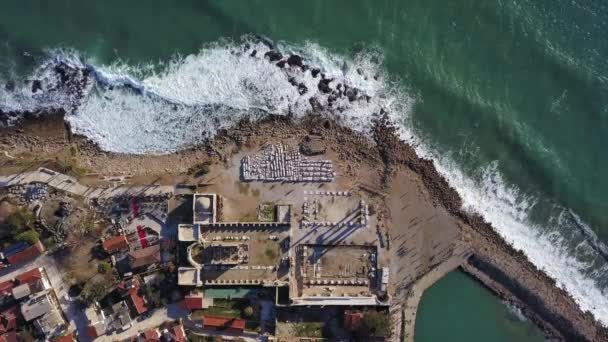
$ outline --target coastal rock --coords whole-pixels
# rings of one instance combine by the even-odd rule
[[[282,60],[276,63],[276,65],[280,68],[284,68],[286,63],[284,60]]]
[[[298,86],[298,83],[294,77],[289,77],[288,80],[289,83],[294,86]]]
[[[287,63],[291,66],[293,67],[294,66],[302,67],[303,65],[303,60],[301,56],[297,55],[293,54],[295,55],[291,55],[287,60]]]
[[[327,79],[323,78],[325,79],[321,79],[318,84],[318,88],[321,92],[325,93],[329,93],[333,91],[329,85],[330,83],[333,79]]]
[[[311,71],[311,76],[312,74],[313,78],[316,78],[318,76],[321,71],[321,70],[317,68],[313,68]]]
[[[255,57],[257,53],[257,50],[254,49],[250,54],[250,57]]]
[[[350,102],[356,101],[358,93],[358,89],[356,88],[350,88],[346,89],[344,93],[347,97]]]
[[[42,90],[42,84],[40,80],[34,80],[32,83],[31,89],[32,93],[36,93],[38,90]]]
[[[273,50],[269,50],[271,51],[266,52],[264,56],[269,58],[270,61],[273,62],[281,60],[283,57],[283,55],[279,52]]]
[[[306,93],[307,93],[308,89],[303,83],[299,83],[297,87],[298,87],[298,91],[300,95],[302,95]]]
[[[302,72],[304,72],[308,70],[309,70],[310,67],[307,65],[302,65],[301,68]]]
[[[311,106],[313,111],[318,112],[322,110],[323,108],[322,104],[319,101],[316,97],[311,97],[309,100],[309,102]]]

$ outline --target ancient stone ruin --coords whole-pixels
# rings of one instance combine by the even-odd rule
[[[333,180],[335,176],[332,163],[330,160],[309,159],[303,156],[300,152],[293,148],[282,144],[274,145],[270,144],[265,146],[259,154],[244,157],[241,161],[241,167],[242,177],[244,181],[276,181],[299,182],[329,182]]]

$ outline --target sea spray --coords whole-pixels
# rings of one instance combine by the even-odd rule
[[[250,39],[242,43],[224,42],[207,45],[199,53],[170,61],[160,72],[151,67],[141,69],[112,66],[98,66],[86,61],[70,61],[70,65],[80,65],[96,82],[76,103],[71,94],[61,94],[49,69],[35,76],[42,75],[44,92],[35,96],[28,93],[28,86],[3,97],[0,106],[27,109],[65,108],[69,114],[66,118],[75,132],[88,137],[105,150],[126,153],[169,153],[200,142],[202,138],[212,136],[218,129],[231,126],[244,117],[258,119],[269,113],[302,117],[313,110],[362,132],[368,132],[374,114],[384,109],[398,127],[403,140],[413,145],[422,157],[433,159],[438,170],[460,194],[466,209],[481,214],[513,248],[522,250],[535,265],[557,281],[558,286],[569,292],[584,311],[589,310],[603,325],[608,325],[608,298],[604,281],[608,273],[608,266],[591,240],[568,220],[558,214],[532,219],[531,214],[540,200],[505,182],[497,162],[487,165],[476,174],[465,174],[448,152],[437,149],[412,123],[411,113],[416,98],[382,70],[381,57],[377,51],[364,51],[351,58],[342,57],[312,43],[302,45],[278,44],[283,53],[295,52],[303,56],[309,70],[285,66],[281,67],[264,56],[270,49],[268,44]],[[357,99],[351,101],[343,96],[330,100],[338,84],[358,89]],[[320,89],[319,82],[321,76],[331,80],[328,89]],[[312,76],[312,68],[319,68],[322,75]],[[577,226],[588,227],[579,219]]]

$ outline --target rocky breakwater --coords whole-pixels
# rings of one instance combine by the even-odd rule
[[[515,249],[502,238],[481,216],[462,210],[462,200],[458,194],[436,170],[432,161],[419,158],[411,146],[404,143],[398,138],[395,128],[383,113],[375,121],[373,133],[376,144],[380,150],[380,154],[385,164],[385,177],[389,177],[397,165],[405,165],[420,175],[436,204],[444,206],[452,215],[459,219],[464,240],[471,245],[474,254],[462,268],[502,298],[516,305],[531,319],[546,331],[548,336],[558,340],[575,341],[608,341],[608,329],[600,324],[591,313],[582,311],[571,296],[565,291],[558,287],[554,280],[550,278],[529,261],[522,251]]]

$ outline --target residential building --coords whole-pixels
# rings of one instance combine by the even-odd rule
[[[129,252],[128,257],[129,265],[133,271],[135,270],[150,266],[150,265],[161,262],[160,245],[157,244],[152,246],[134,251]]]
[[[216,316],[209,316],[205,315],[203,318],[203,328],[211,330],[219,330],[237,334],[243,333],[244,329],[245,329],[246,321],[242,319],[224,317]]]
[[[104,241],[102,244],[103,249],[109,254],[117,253],[118,252],[128,250],[129,246],[126,236],[121,234],[121,235],[114,237]]]
[[[28,247],[23,250],[12,255],[7,257],[7,261],[12,265],[18,264],[30,261],[35,259],[43,253],[45,249],[41,242],[37,241],[34,245]]]

